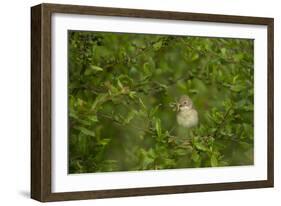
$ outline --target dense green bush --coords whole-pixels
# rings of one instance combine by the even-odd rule
[[[156,35],[69,31],[69,57],[69,80],[68,84],[69,120],[69,173],[75,173],[162,169],[246,165],[253,164],[253,40],[244,39],[217,38]],[[184,94],[190,96],[199,115],[199,125],[191,129],[183,128],[177,124],[174,107],[179,97]]]

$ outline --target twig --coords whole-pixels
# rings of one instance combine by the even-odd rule
[[[170,135],[174,130],[175,130],[176,126],[173,126],[169,132]]]
[[[188,48],[189,48],[194,51],[197,51],[200,55],[204,55],[209,54],[213,57],[219,57],[221,56],[213,52],[209,52],[209,53],[205,51],[201,51],[197,50],[186,42],[182,37],[181,40]],[[227,59],[223,59],[228,63],[233,64],[237,64],[238,62],[233,60],[234,59],[228,58]],[[249,65],[244,64],[246,63],[239,62],[240,64],[246,67],[251,68],[253,67]]]
[[[108,69],[113,67],[117,65],[123,64],[127,64],[131,62],[131,59],[134,59],[138,57],[144,53],[145,52],[151,50],[151,49],[155,43],[156,43],[160,40],[156,40],[156,41],[149,42],[148,46],[147,46],[144,48],[138,47],[140,48],[136,48],[137,52],[135,53],[133,54],[135,55],[129,56],[123,57],[123,58],[118,60],[114,60],[109,63],[106,63],[108,64],[103,66],[104,69]]]
[[[191,79],[193,79],[193,76],[185,76],[187,77],[182,77],[169,82],[170,83],[164,84],[168,87],[170,87],[177,83],[179,81],[185,81]],[[148,92],[152,94],[155,93],[156,93],[162,90],[162,87],[158,86],[155,86],[148,89],[150,90]],[[137,86],[136,88],[133,88],[137,91],[141,93],[142,93],[145,91],[142,89],[139,90]],[[142,86],[143,85],[138,86],[141,88]]]
[[[106,114],[100,113],[98,114],[100,115],[110,120],[111,120],[116,124],[120,126],[126,126],[124,125],[119,121]],[[149,130],[145,128],[142,128],[132,125],[129,126],[131,127],[138,130],[142,131],[152,134],[154,133]]]
[[[232,107],[231,105],[224,115],[222,120],[216,129],[213,135],[214,139],[221,128],[224,124],[229,114],[232,109]]]

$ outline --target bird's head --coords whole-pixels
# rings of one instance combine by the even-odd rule
[[[187,95],[184,95],[180,97],[178,104],[178,111],[189,110],[193,108],[193,104],[191,100]]]

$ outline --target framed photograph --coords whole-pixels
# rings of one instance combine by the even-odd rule
[[[41,202],[144,195],[150,195],[273,187],[274,172],[273,163],[274,146],[273,137],[273,18],[268,18],[160,11],[50,4],[41,4],[31,8],[31,80],[31,197]]]

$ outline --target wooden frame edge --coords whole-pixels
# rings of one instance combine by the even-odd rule
[[[267,47],[268,51],[267,73],[267,77],[268,102],[268,118],[268,125],[267,137],[268,141],[267,156],[267,163],[268,161],[267,170],[268,176],[267,178],[270,183],[271,186],[274,187],[274,19],[270,19],[268,22],[267,27],[267,43],[268,43]]]
[[[43,202],[47,200],[51,193],[51,11],[42,4],[40,4],[31,8],[31,198]]]
[[[104,7],[74,5],[68,4],[58,4],[44,3],[40,4],[44,9],[48,10],[53,13],[65,13],[69,14],[90,15],[112,16],[127,17],[144,18],[167,19],[177,20],[194,21],[214,22],[227,23],[251,24],[256,25],[266,25],[270,24],[273,20],[273,18],[265,17],[241,16],[233,15],[211,14],[201,13],[183,12],[175,11],[153,10],[149,10],[126,8]]]
[[[42,183],[41,152],[41,99],[41,63],[42,59],[41,52],[41,37],[42,33],[41,26],[41,22],[42,10],[40,5],[31,8],[31,198],[38,200],[42,200]]]
[[[188,193],[205,192],[224,191],[228,190],[247,189],[267,188],[272,187],[271,181],[265,180],[263,181],[236,182],[226,183],[207,184],[193,185],[174,186],[156,187],[140,188],[124,189],[108,190],[90,191],[72,192],[52,193],[47,197],[45,198],[43,202],[63,201],[70,200],[79,200],[94,199],[113,198],[122,197],[143,196],[158,195],[173,194]]]

